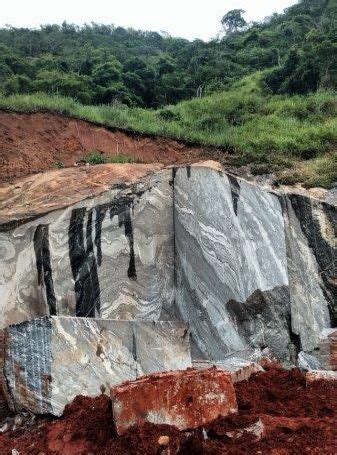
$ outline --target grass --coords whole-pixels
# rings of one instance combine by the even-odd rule
[[[99,152],[91,152],[93,153],[87,155],[84,159],[85,162],[90,164],[93,165],[111,163],[116,163],[121,164],[130,163],[133,161],[131,157],[119,154],[119,155],[110,156],[106,156],[102,154]]]
[[[336,152],[337,134],[336,109],[337,104],[335,93],[331,91],[322,91],[304,96],[286,96],[267,94],[261,82],[261,74],[257,73],[234,84],[229,90],[199,99],[194,99],[157,110],[130,108],[118,105],[110,106],[85,106],[69,98],[41,94],[21,95],[6,97],[0,95],[0,109],[22,112],[52,111],[111,127],[123,128],[146,134],[154,134],[212,147],[226,151],[226,160],[230,156],[231,164],[238,165],[252,164],[255,173],[273,171],[294,182],[302,182],[308,186],[317,186],[330,187],[337,177],[336,161],[334,157]]]

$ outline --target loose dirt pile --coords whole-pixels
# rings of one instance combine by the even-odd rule
[[[0,183],[11,181],[15,178],[55,168],[59,166],[69,167],[89,154],[98,152],[106,156],[124,155],[139,163],[151,163],[176,164],[192,162],[198,160],[202,154],[201,150],[172,140],[156,137],[148,137],[120,131],[111,131],[87,122],[49,113],[20,114],[0,112]]]
[[[21,454],[45,455],[50,454],[70,455],[87,454],[117,455],[124,454],[223,454],[239,454],[252,453],[281,455],[288,454],[332,454],[337,452],[337,384],[332,381],[319,381],[307,385],[303,374],[296,370],[286,371],[273,366],[263,373],[257,373],[247,381],[235,384],[239,409],[238,414],[216,421],[204,428],[189,432],[180,432],[173,427],[148,425],[134,428],[121,437],[116,436],[113,429],[111,411],[111,402],[105,395],[95,398],[77,397],[72,404],[67,407],[62,419],[36,422],[32,427],[0,435],[0,453],[4,455],[11,454],[14,448]]]

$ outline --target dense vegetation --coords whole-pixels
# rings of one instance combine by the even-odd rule
[[[0,33],[0,109],[28,112],[51,110],[113,127],[121,127],[144,133],[152,133],[193,142],[219,150],[219,157],[234,165],[251,164],[254,173],[276,172],[280,181],[292,183],[299,181],[309,186],[330,186],[337,179],[336,138],[336,74],[337,0],[301,0],[282,15],[274,15],[260,24],[246,24],[241,9],[228,12],[222,19],[223,36],[207,43],[200,40],[189,41],[151,32],[145,32],[94,24],[80,28],[69,24],[44,26],[37,30],[5,28]]]
[[[337,179],[336,138],[336,102],[333,91],[322,91],[306,95],[293,96],[266,94],[262,80],[264,74],[256,73],[234,84],[227,91],[187,101],[157,109],[131,108],[118,104],[111,106],[103,106],[83,105],[69,98],[37,94],[29,95],[13,95],[9,97],[0,97],[0,109],[13,110],[17,112],[35,112],[43,110],[52,111],[102,124],[111,127],[119,127],[135,131],[171,137],[207,146],[211,146],[216,157],[234,165],[253,163],[252,171],[256,173],[276,172],[282,181],[292,183],[301,181],[310,186],[323,186],[328,187]]]
[[[302,0],[288,9],[283,15],[276,14],[259,24],[246,24],[240,9],[229,12],[222,20],[224,33],[208,43],[198,40],[191,42],[155,32],[146,32],[112,26],[92,24],[79,27],[65,22],[61,25],[46,25],[37,30],[21,29],[9,27],[0,29],[0,90],[5,95],[41,92],[72,97],[85,104],[110,104],[116,100],[129,106],[158,107],[227,88],[233,82],[253,72],[270,68],[265,77],[267,85],[274,93],[300,94],[315,91],[319,88],[330,88],[336,86],[336,49],[337,0]]]

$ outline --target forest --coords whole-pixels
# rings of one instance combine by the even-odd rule
[[[5,96],[20,94],[42,93],[70,97],[83,104],[106,105],[118,103],[133,107],[158,108],[166,105],[228,89],[236,81],[255,72],[262,71],[265,90],[275,94],[303,94],[336,87],[337,75],[336,53],[337,47],[337,0],[302,0],[281,14],[275,14],[260,23],[246,23],[243,10],[232,10],[219,19],[219,30],[214,31],[215,38],[208,42],[200,40],[189,41],[185,39],[171,37],[167,33],[133,30],[112,25],[90,24],[79,26],[65,22],[61,25],[42,25],[38,30],[8,27],[0,29],[0,93]]]

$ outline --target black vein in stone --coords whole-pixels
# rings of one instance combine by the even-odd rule
[[[38,285],[40,286],[44,285],[46,290],[46,297],[50,315],[56,315],[56,301],[53,282],[51,262],[49,240],[49,225],[38,225],[35,231],[33,240],[36,262],[37,271],[38,275]]]

